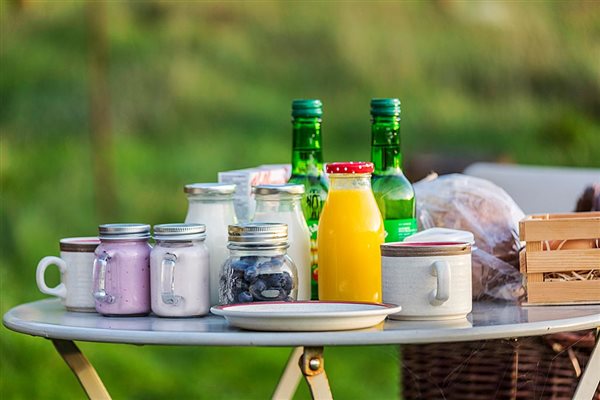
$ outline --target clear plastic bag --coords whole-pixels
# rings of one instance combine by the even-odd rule
[[[525,294],[522,277],[518,269],[521,244],[518,235],[518,223],[524,216],[521,209],[502,188],[486,180],[459,174],[451,174],[438,177],[428,177],[414,185],[417,202],[417,215],[419,230],[437,227],[465,230],[473,233],[476,247],[473,252],[473,298],[477,300],[488,298],[508,300],[516,300]]]

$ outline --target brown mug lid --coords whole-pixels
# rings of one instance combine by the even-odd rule
[[[60,248],[60,251],[71,252],[94,252],[96,248],[100,243],[100,240],[96,237],[77,237],[73,238],[67,238],[61,239],[59,244]]]
[[[449,256],[471,254],[471,246],[469,243],[459,242],[395,242],[391,243],[386,243],[381,245],[381,255],[385,257],[416,257],[439,256]]]

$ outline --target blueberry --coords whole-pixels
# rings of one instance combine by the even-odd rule
[[[253,297],[249,292],[245,291],[244,291],[240,293],[239,294],[237,297],[238,301],[242,303],[252,302],[253,301]]]
[[[248,284],[248,283],[244,281],[243,276],[243,275],[239,276],[232,276],[228,286],[235,290],[239,290],[244,291],[248,290],[249,285]]]
[[[275,288],[283,288],[288,291],[292,289],[293,283],[292,277],[286,272],[282,273],[270,274],[268,281],[268,286]]]
[[[227,303],[235,303],[236,301],[236,300],[243,291],[235,290],[230,291],[232,292],[227,293],[226,297],[231,300]]]
[[[242,271],[249,267],[251,264],[245,261],[246,260],[239,260],[233,261],[231,264],[231,268],[235,271]]]
[[[258,257],[256,256],[242,256],[240,259],[240,261],[242,261],[246,263],[248,265],[252,265],[257,263],[258,259]]]
[[[228,277],[230,279],[243,279],[245,270],[230,270]]]
[[[283,257],[279,256],[275,257],[271,257],[271,260],[269,261],[273,267],[274,268],[278,268],[282,266],[283,264]]]
[[[273,265],[275,267],[279,267],[284,264],[284,260],[283,256],[277,256],[272,258],[271,259],[271,265]]]
[[[279,294],[275,300],[280,301],[287,301],[287,300],[289,297],[289,291],[288,293],[285,289],[281,289]]]
[[[290,291],[292,290],[293,286],[293,279],[291,275],[289,273],[285,272],[284,271],[283,276],[285,282],[283,286],[284,289],[289,292]]]
[[[272,261],[266,261],[259,264],[258,265],[258,269],[264,270],[265,269],[269,269],[273,266],[271,262]]]
[[[255,281],[258,277],[258,271],[256,267],[254,266],[250,266],[245,270],[244,274],[244,278],[247,282],[251,283]]]
[[[244,282],[238,283],[240,282],[236,282],[236,284],[228,289],[230,293],[232,298],[238,298],[239,295],[244,292],[248,292],[249,288],[249,286]]]
[[[283,264],[283,258],[277,257],[273,257],[269,260],[263,262],[258,265],[259,269],[279,269]]]
[[[267,289],[267,285],[264,280],[260,279],[258,279],[249,287],[250,293],[258,300],[263,300],[262,292]]]

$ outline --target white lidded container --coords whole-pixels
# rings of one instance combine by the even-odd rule
[[[185,223],[194,223],[206,225],[207,236],[205,242],[210,255],[209,281],[210,291],[210,305],[219,305],[219,279],[222,266],[229,254],[227,247],[228,239],[228,226],[237,223],[233,200],[236,185],[232,184],[210,183],[197,183],[185,185],[184,190],[188,198],[189,205]]]
[[[151,309],[157,315],[163,317],[185,317],[206,315],[209,311],[209,253],[204,241],[206,237],[206,229],[204,225],[198,224],[162,224],[154,226],[154,238],[156,243],[150,255],[151,295]]]
[[[298,289],[297,300],[311,300],[311,259],[310,232],[301,208],[301,201],[305,188],[300,184],[284,184],[280,185],[259,185],[254,187],[253,191],[255,195],[256,207],[253,222],[271,222],[288,224],[289,247],[287,253],[296,266],[298,274]]]
[[[381,245],[382,265],[382,282],[383,302],[401,305],[402,310],[388,317],[392,319],[419,320],[440,320],[464,318],[472,309],[471,248],[470,243],[458,242],[404,242],[386,243]]]
[[[475,250],[474,234],[468,231],[452,229],[440,227],[434,227],[419,232],[405,238],[403,242],[461,242],[470,244],[473,250]]]

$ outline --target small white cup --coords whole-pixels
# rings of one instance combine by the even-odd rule
[[[36,279],[39,290],[43,293],[58,297],[69,311],[95,312],[95,305],[92,293],[92,272],[95,255],[94,251],[100,242],[98,238],[92,237],[81,237],[77,238],[60,239],[60,257],[48,256],[43,258],[38,264],[36,272]],[[48,287],[44,278],[45,270],[51,265],[56,265],[60,271],[61,283],[52,289]]]
[[[403,309],[398,313],[391,315],[391,319],[420,320],[434,320],[464,318],[472,309],[471,264],[471,247],[469,243],[449,242],[432,242],[414,243],[401,242],[397,243],[388,243],[381,245],[382,257],[382,282],[383,302],[401,305]]]

